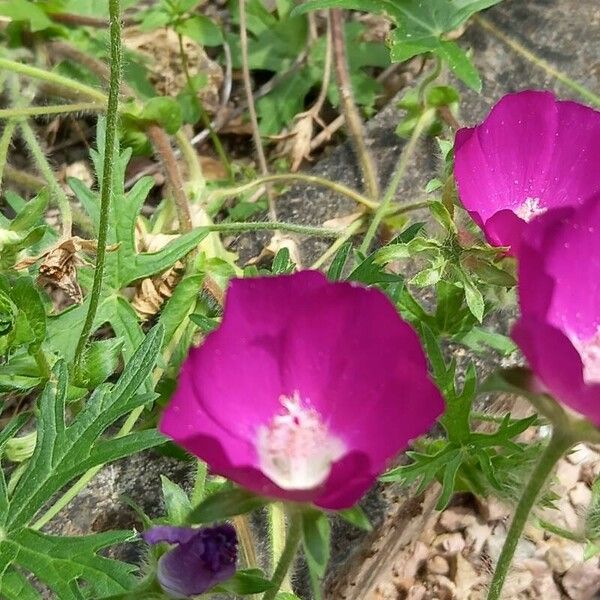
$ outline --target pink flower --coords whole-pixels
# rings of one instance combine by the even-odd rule
[[[489,243],[498,246],[510,246],[512,255],[516,253],[525,223],[553,207],[579,205],[600,190],[600,112],[572,101],[558,101],[552,93],[540,91],[524,91],[503,97],[479,126],[458,130],[455,142],[455,176],[460,199],[472,217],[484,231]]]
[[[600,427],[600,195],[590,199],[582,206],[550,210],[530,224],[522,241],[519,256],[519,294],[521,316],[513,331],[513,337],[524,353],[536,377],[556,399],[585,416],[596,425]]]
[[[351,507],[375,481],[390,459],[406,447],[410,439],[426,432],[445,408],[440,393],[428,377],[426,359],[415,332],[400,317],[389,299],[379,291],[348,283],[331,283],[317,271],[304,271],[292,275],[233,280],[227,296],[222,323],[198,348],[192,349],[182,369],[177,390],[162,417],[159,429],[193,454],[206,461],[212,470],[256,493],[269,497],[313,503],[329,510]]]

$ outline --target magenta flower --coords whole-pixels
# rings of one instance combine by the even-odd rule
[[[237,537],[234,527],[228,524],[212,527],[198,528],[163,526],[157,526],[143,533],[142,536],[146,542],[152,545],[164,542],[175,546],[159,558],[157,577],[163,591],[173,598],[187,598],[199,595],[234,576],[237,554]]]
[[[513,331],[513,337],[524,353],[536,377],[555,398],[586,417],[600,427],[600,194],[587,201],[583,206],[551,210],[527,226],[527,235],[523,238],[519,255],[519,293],[521,316]]]
[[[331,283],[317,271],[304,271],[292,275],[233,280],[228,293],[221,327],[208,336],[201,347],[192,349],[182,369],[177,390],[162,417],[159,429],[193,454],[206,461],[212,470],[263,496],[313,503],[324,508],[341,509],[353,506],[386,467],[388,461],[407,446],[409,440],[427,431],[444,409],[443,398],[428,377],[426,359],[415,332],[400,317],[389,299],[379,291],[348,283]]]
[[[516,254],[523,228],[527,222],[550,208],[582,204],[587,199],[600,191],[600,112],[572,101],[558,101],[552,93],[540,91],[524,91],[503,97],[479,126],[458,130],[455,142],[455,176],[460,199],[471,216],[484,231],[491,245],[511,247],[511,254]]]

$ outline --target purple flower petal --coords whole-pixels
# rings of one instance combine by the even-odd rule
[[[526,91],[504,96],[480,125],[457,132],[455,144],[455,175],[461,201],[473,218],[483,229],[489,242],[494,245],[511,247],[511,253],[515,254],[524,223],[551,208],[579,204],[600,190],[600,171],[594,167],[600,160],[600,112],[573,102],[559,101],[549,92]],[[498,216],[509,210],[515,218]]]
[[[161,420],[160,430],[209,464],[212,470],[261,495],[312,503],[329,508],[347,508],[365,492],[392,457],[405,448],[409,440],[427,431],[445,407],[440,394],[428,377],[426,360],[415,332],[402,320],[388,298],[378,291],[347,283],[331,283],[320,273],[308,271],[288,276],[235,280],[229,291],[222,325],[199,348],[192,350],[182,370],[179,385]]]
[[[519,296],[521,316],[513,331],[513,337],[524,353],[534,373],[553,396],[600,426],[600,286],[600,196],[590,198],[583,206],[551,210],[527,226],[526,233],[521,242],[519,257]]]
[[[235,567],[237,555],[237,538],[235,530],[231,525],[226,524],[213,527],[196,529],[164,526],[154,528],[143,533],[143,538],[150,544],[165,542],[177,545],[159,558],[158,579],[164,591],[174,598],[187,598],[201,594],[232,577],[235,573]]]

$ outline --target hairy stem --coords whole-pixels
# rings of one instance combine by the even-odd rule
[[[367,196],[372,200],[377,201],[380,195],[380,191],[375,163],[366,144],[364,127],[353,97],[344,37],[344,20],[342,11],[338,9],[330,9],[331,31],[334,61],[342,111],[344,115],[349,134],[358,158],[364,180]]]
[[[227,223],[219,223],[198,227],[194,229],[204,229],[208,231],[216,231],[228,233],[240,233],[253,231],[270,230],[276,230],[284,232],[296,233],[309,236],[328,238],[337,238],[343,235],[343,231],[332,228],[327,228],[283,222],[278,222],[268,221],[266,222],[249,222]]]
[[[97,102],[84,102],[82,103],[76,103],[60,105],[19,107],[0,109],[0,119],[11,119],[59,114],[103,111],[105,107]]]
[[[120,0],[109,0],[110,36],[110,70],[109,91],[106,122],[105,148],[100,196],[100,214],[98,232],[98,243],[93,282],[88,310],[75,353],[75,371],[79,366],[90,334],[92,330],[99,303],[102,287],[106,254],[109,215],[113,183],[113,170],[116,149],[122,55],[120,9]]]
[[[6,124],[0,138],[0,191],[2,186],[9,148],[16,128],[16,122],[13,120],[9,120]]]
[[[344,234],[335,241],[310,267],[312,269],[318,269],[330,258],[336,254],[340,247],[355,235],[365,223],[365,217],[358,217],[349,225],[345,229]]]
[[[566,86],[579,94],[584,99],[600,108],[600,97],[592,92],[583,85],[572,79],[549,63],[535,54],[509,35],[502,31],[486,18],[479,15],[474,17],[477,23],[523,57],[543,70]]]
[[[171,188],[177,213],[180,229],[183,233],[192,230],[192,219],[188,200],[184,188],[183,180],[169,139],[167,135],[161,127],[155,124],[150,124],[146,131],[163,165],[167,179]]]
[[[572,433],[563,429],[559,426],[555,428],[549,443],[529,479],[515,511],[510,527],[495,569],[488,593],[487,600],[497,600],[501,599],[501,593],[519,541],[532,509],[542,489],[558,461],[564,454],[577,440]]]
[[[404,176],[410,161],[413,155],[420,137],[430,122],[432,114],[432,108],[424,112],[419,119],[414,129],[408,142],[402,152],[391,180],[387,188],[383,199],[374,215],[360,248],[363,253],[367,253],[376,234],[382,220],[389,210],[392,201]]]
[[[287,183],[302,182],[315,185],[326,188],[345,196],[366,207],[372,210],[377,208],[379,204],[370,200],[363,195],[349,187],[339,183],[323,178],[317,176],[300,173],[288,173],[284,174],[275,174],[257,178],[252,181],[233,188],[228,188],[212,191],[208,201],[213,201],[240,195],[266,183]]]
[[[285,548],[286,541],[287,537],[285,512],[283,503],[275,502],[269,505],[269,513],[270,535],[272,563],[273,567],[278,564]],[[281,591],[292,592],[290,576],[289,571],[285,576],[280,587]]]
[[[20,120],[19,126],[23,138],[30,152],[39,171],[46,181],[51,193],[51,196],[56,203],[60,211],[62,224],[62,234],[64,238],[69,238],[72,234],[72,215],[70,203],[65,193],[59,184],[49,163],[32,128],[26,120]]]
[[[274,600],[279,592],[284,581],[288,575],[293,565],[297,550],[300,543],[302,534],[301,521],[301,515],[299,511],[295,511],[290,514],[289,523],[286,542],[271,580],[273,587],[264,593],[263,600]]]
[[[260,172],[263,176],[267,176],[269,172],[260,134],[252,87],[249,65],[247,23],[246,4],[246,0],[238,0],[239,4],[240,36],[240,40],[242,59],[242,72],[245,92],[252,129],[253,138],[258,160]],[[274,222],[276,219],[276,214],[274,204],[274,199],[271,190],[267,186],[267,194],[269,205],[269,216]]]
[[[33,66],[0,57],[0,70],[5,70],[31,78],[47,82],[60,88],[66,89],[102,103],[106,102],[106,95],[101,91],[72,79],[62,76],[51,71],[47,71]]]

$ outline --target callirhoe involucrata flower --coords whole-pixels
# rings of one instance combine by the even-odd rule
[[[158,526],[144,532],[142,536],[145,541],[152,545],[164,542],[175,546],[159,558],[157,577],[163,591],[173,598],[187,598],[199,595],[232,577],[235,573],[237,554],[237,538],[234,526],[227,524],[217,526],[199,528],[164,526]]]
[[[263,496],[312,503],[324,508],[341,509],[352,506],[374,482],[391,458],[406,447],[410,439],[426,432],[445,408],[440,393],[428,377],[426,359],[415,332],[401,319],[391,301],[380,291],[349,283],[332,283],[317,271],[304,271],[291,275],[232,280],[227,296],[222,323],[198,348],[192,349],[182,368],[176,392],[162,416],[160,430],[195,455],[206,461],[212,470]]]
[[[600,426],[600,195],[590,199],[582,206],[550,210],[530,224],[522,241],[519,256],[519,297],[521,316],[513,331],[513,337],[524,353],[536,377],[556,399]]]
[[[457,132],[455,142],[455,175],[459,196],[463,205],[481,228],[492,245],[510,247],[511,254],[516,255],[523,230],[527,222],[551,208],[565,206],[580,205],[600,190],[600,112],[575,102],[557,100],[552,93],[545,91],[525,91],[505,96],[497,103],[483,122],[475,127],[462,129]]]

